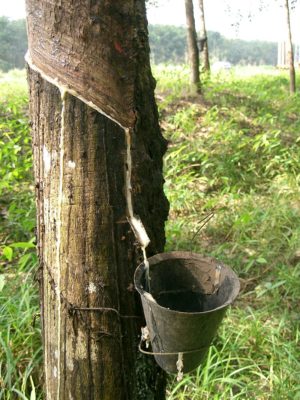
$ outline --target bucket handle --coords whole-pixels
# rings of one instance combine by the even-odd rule
[[[199,352],[209,348],[210,346],[211,345],[201,347],[201,348],[193,350],[186,351],[168,352],[160,353],[162,352],[154,352],[146,350],[143,349],[142,346],[143,341],[140,341],[138,348],[140,352],[147,355],[151,355],[156,356],[154,355],[163,356],[172,356],[177,355],[180,353],[184,355],[185,354],[190,354]]]

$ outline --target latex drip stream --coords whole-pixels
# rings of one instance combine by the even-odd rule
[[[151,292],[150,283],[149,264],[146,253],[146,248],[149,244],[150,240],[144,227],[141,220],[136,216],[134,216],[132,201],[132,184],[131,180],[132,176],[132,159],[131,142],[131,138],[132,130],[128,128],[125,128],[126,144],[126,175],[125,179],[126,183],[126,191],[127,213],[127,217],[130,224],[137,240],[140,243],[143,255],[143,259],[145,267],[146,275],[146,281],[149,293]]]
[[[57,384],[57,400],[61,399],[60,398],[61,368],[60,369],[61,359],[61,299],[60,295],[61,291],[61,284],[60,261],[61,230],[61,214],[63,198],[63,186],[64,164],[64,146],[65,124],[65,105],[66,91],[60,88],[61,94],[62,107],[61,110],[61,119],[60,140],[59,144],[60,158],[59,183],[58,199],[57,216],[57,231],[56,254],[57,282],[57,298],[58,304],[57,308],[58,318],[57,322],[58,326],[57,331],[57,375],[58,379]]]

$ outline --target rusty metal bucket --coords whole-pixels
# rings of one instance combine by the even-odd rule
[[[172,252],[159,254],[149,258],[150,292],[147,283],[144,263],[140,264],[136,270],[134,278],[135,286],[141,296],[143,308],[151,342],[152,350],[149,354],[153,354],[160,367],[169,373],[176,373],[178,369],[178,356],[180,352],[183,359],[182,372],[189,372],[199,366],[203,360],[229,305],[233,302],[238,294],[240,287],[238,277],[230,268],[213,259],[189,252]]]

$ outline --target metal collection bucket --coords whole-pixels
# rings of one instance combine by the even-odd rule
[[[183,363],[182,372],[189,372],[199,366],[203,360],[229,305],[233,302],[238,294],[240,287],[238,277],[230,268],[213,259],[189,252],[172,252],[159,254],[149,258],[150,294],[148,290],[144,263],[140,264],[135,272],[134,279],[135,287],[141,296],[143,308],[148,329],[154,357],[161,368],[170,373],[176,373],[178,369],[178,354],[182,352]]]

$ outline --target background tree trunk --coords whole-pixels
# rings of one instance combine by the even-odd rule
[[[187,37],[188,53],[190,68],[191,78],[190,78],[192,90],[198,93],[202,92],[201,91],[200,83],[199,60],[199,51],[197,43],[197,37],[195,25],[193,2],[192,0],[185,0],[186,19],[187,27]]]
[[[285,0],[284,6],[285,10],[286,19],[287,33],[287,54],[289,66],[290,76],[290,93],[295,93],[296,91],[296,80],[294,62],[294,54],[293,47],[291,30],[290,13],[289,4],[289,0]]]
[[[62,104],[60,89],[43,79],[39,73],[29,68],[28,72],[36,186],[38,246],[40,262],[40,285],[46,398],[51,399],[87,399],[104,400],[165,399],[165,375],[150,357],[145,357],[138,353],[137,346],[141,327],[144,323],[139,299],[133,287],[133,271],[142,258],[126,218],[125,178],[126,144],[124,130],[110,119],[91,108],[78,99],[67,93]],[[148,251],[148,256],[162,251],[165,243],[164,225],[168,212],[168,204],[163,192],[162,157],[166,149],[166,144],[159,131],[157,110],[154,98],[154,81],[151,74],[144,1],[135,2],[135,17],[131,22],[137,33],[134,44],[136,72],[134,84],[134,110],[137,120],[132,136],[132,152],[133,164],[132,179],[134,210],[141,218],[151,240]],[[104,43],[97,43],[102,52],[109,51]],[[103,307],[107,310],[87,310]],[[112,68],[117,68],[112,59]]]
[[[203,46],[202,50],[203,58],[203,71],[208,72],[209,74],[210,70],[209,54],[208,47],[208,42],[206,29],[205,20],[204,8],[204,4],[203,0],[199,0],[200,19],[200,40],[203,40]]]

